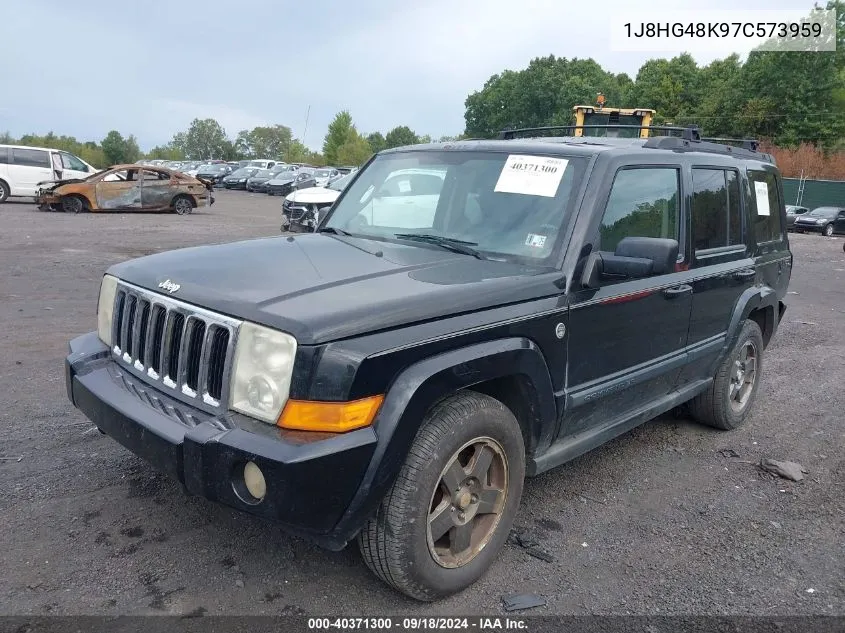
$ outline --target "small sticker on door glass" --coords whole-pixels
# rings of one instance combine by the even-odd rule
[[[526,238],[525,245],[528,246],[538,248],[543,248],[546,242],[547,236],[543,235],[529,233]]]
[[[549,197],[555,197],[560,182],[568,164],[566,159],[524,155],[509,155],[503,167],[494,189],[495,192],[511,193]]]
[[[770,214],[769,199],[768,186],[766,182],[754,181],[757,209],[757,216],[769,216]]]

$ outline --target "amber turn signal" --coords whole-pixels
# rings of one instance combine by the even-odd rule
[[[282,428],[296,430],[341,433],[369,426],[373,421],[384,398],[381,394],[349,402],[326,402],[289,400],[285,406],[278,420],[277,425]]]

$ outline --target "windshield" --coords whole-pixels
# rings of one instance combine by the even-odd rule
[[[207,165],[200,168],[200,173],[219,173],[226,170],[225,166],[217,164],[212,165]]]
[[[320,178],[327,177],[331,175],[331,170],[325,169],[320,169],[316,170],[314,176]]]
[[[817,217],[830,218],[834,217],[839,213],[839,209],[835,207],[820,207],[811,211],[808,215],[813,217]]]
[[[269,178],[272,176],[272,172],[268,169],[259,169],[254,175],[253,177],[258,178]]]
[[[492,258],[544,260],[552,254],[574,195],[575,185],[584,173],[586,160],[581,158],[513,155],[491,152],[414,151],[378,156],[345,191],[323,228],[334,228],[356,235],[391,241],[404,242],[396,234],[413,233],[433,235],[466,242]]]
[[[337,191],[343,191],[352,179],[352,174],[349,174],[341,178],[335,180],[326,186],[326,188]]]
[[[250,177],[254,175],[258,171],[257,168],[242,168],[234,171],[231,175],[233,177],[237,177],[241,178]]]
[[[297,173],[293,171],[283,171],[278,173],[273,176],[273,179],[278,180],[290,180],[296,177]]]

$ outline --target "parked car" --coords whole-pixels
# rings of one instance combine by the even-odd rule
[[[231,173],[232,173],[233,169],[231,165],[224,163],[215,163],[198,168],[196,177],[211,181],[215,185],[221,185],[224,178]]]
[[[268,159],[254,159],[249,161],[249,167],[257,167],[261,169],[271,169],[281,161],[277,161]]]
[[[796,218],[801,216],[801,215],[805,214],[810,210],[807,208],[802,206],[792,205],[786,205],[786,213],[787,229],[792,231]]]
[[[254,175],[260,170],[256,167],[245,167],[243,168],[239,168],[223,178],[222,183],[225,188],[230,189],[241,189],[245,191],[247,180]]]
[[[333,179],[339,176],[340,174],[338,170],[333,168],[319,168],[314,171],[316,186],[321,187],[325,186]]]
[[[360,168],[353,166],[342,166],[337,168],[338,171],[343,175],[345,175],[356,171]]]
[[[180,170],[181,172],[191,176],[196,176],[199,168],[204,163],[196,162],[187,162],[182,164]]]
[[[247,189],[250,191],[267,193],[267,183],[282,173],[287,172],[287,165],[275,165],[272,169],[260,170],[252,177],[247,182]]]
[[[286,197],[283,203],[281,231],[302,232],[310,232],[314,231],[340,194],[354,177],[350,174],[337,179],[324,187],[312,187],[295,190]]]
[[[36,202],[41,210],[60,210],[73,213],[86,211],[123,210],[156,211],[171,210],[181,215],[192,213],[193,208],[209,206],[215,202],[211,194],[212,184],[166,168],[132,165],[117,165],[82,180],[61,181],[39,189],[36,194]]]
[[[0,204],[10,197],[34,196],[42,183],[63,181],[86,178],[99,171],[97,169],[71,153],[55,149],[13,145],[0,145]]]
[[[266,183],[267,193],[270,195],[279,195],[286,196],[291,192],[297,189],[302,189],[316,186],[316,182],[312,171],[306,170],[300,170],[298,171],[286,171],[281,173]]]
[[[824,206],[816,208],[811,211],[800,216],[794,221],[793,228],[796,232],[802,233],[806,231],[817,232],[825,236],[831,236],[835,233],[845,233],[845,207]]]
[[[429,601],[457,593],[480,578],[501,553],[519,510],[525,477],[546,472],[682,404],[701,423],[726,431],[741,427],[753,410],[767,354],[782,319],[792,270],[780,173],[769,155],[698,139],[690,129],[686,138],[592,139],[502,139],[397,148],[375,155],[342,193],[316,233],[205,246],[151,255],[110,266],[101,283],[95,331],[71,341],[64,369],[68,397],[102,432],[184,484],[189,492],[280,524],[283,528],[335,551],[356,538],[367,566],[386,583],[414,598]],[[393,175],[410,169],[443,174],[441,191],[395,183],[408,211],[371,215],[368,209]],[[148,328],[133,327],[140,315],[150,315]],[[438,195],[434,216],[428,200]]]

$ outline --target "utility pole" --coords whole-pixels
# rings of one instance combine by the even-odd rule
[[[304,146],[305,144],[305,139],[307,132],[308,123],[310,112],[310,103],[307,108],[304,129],[302,137],[302,142]]]

